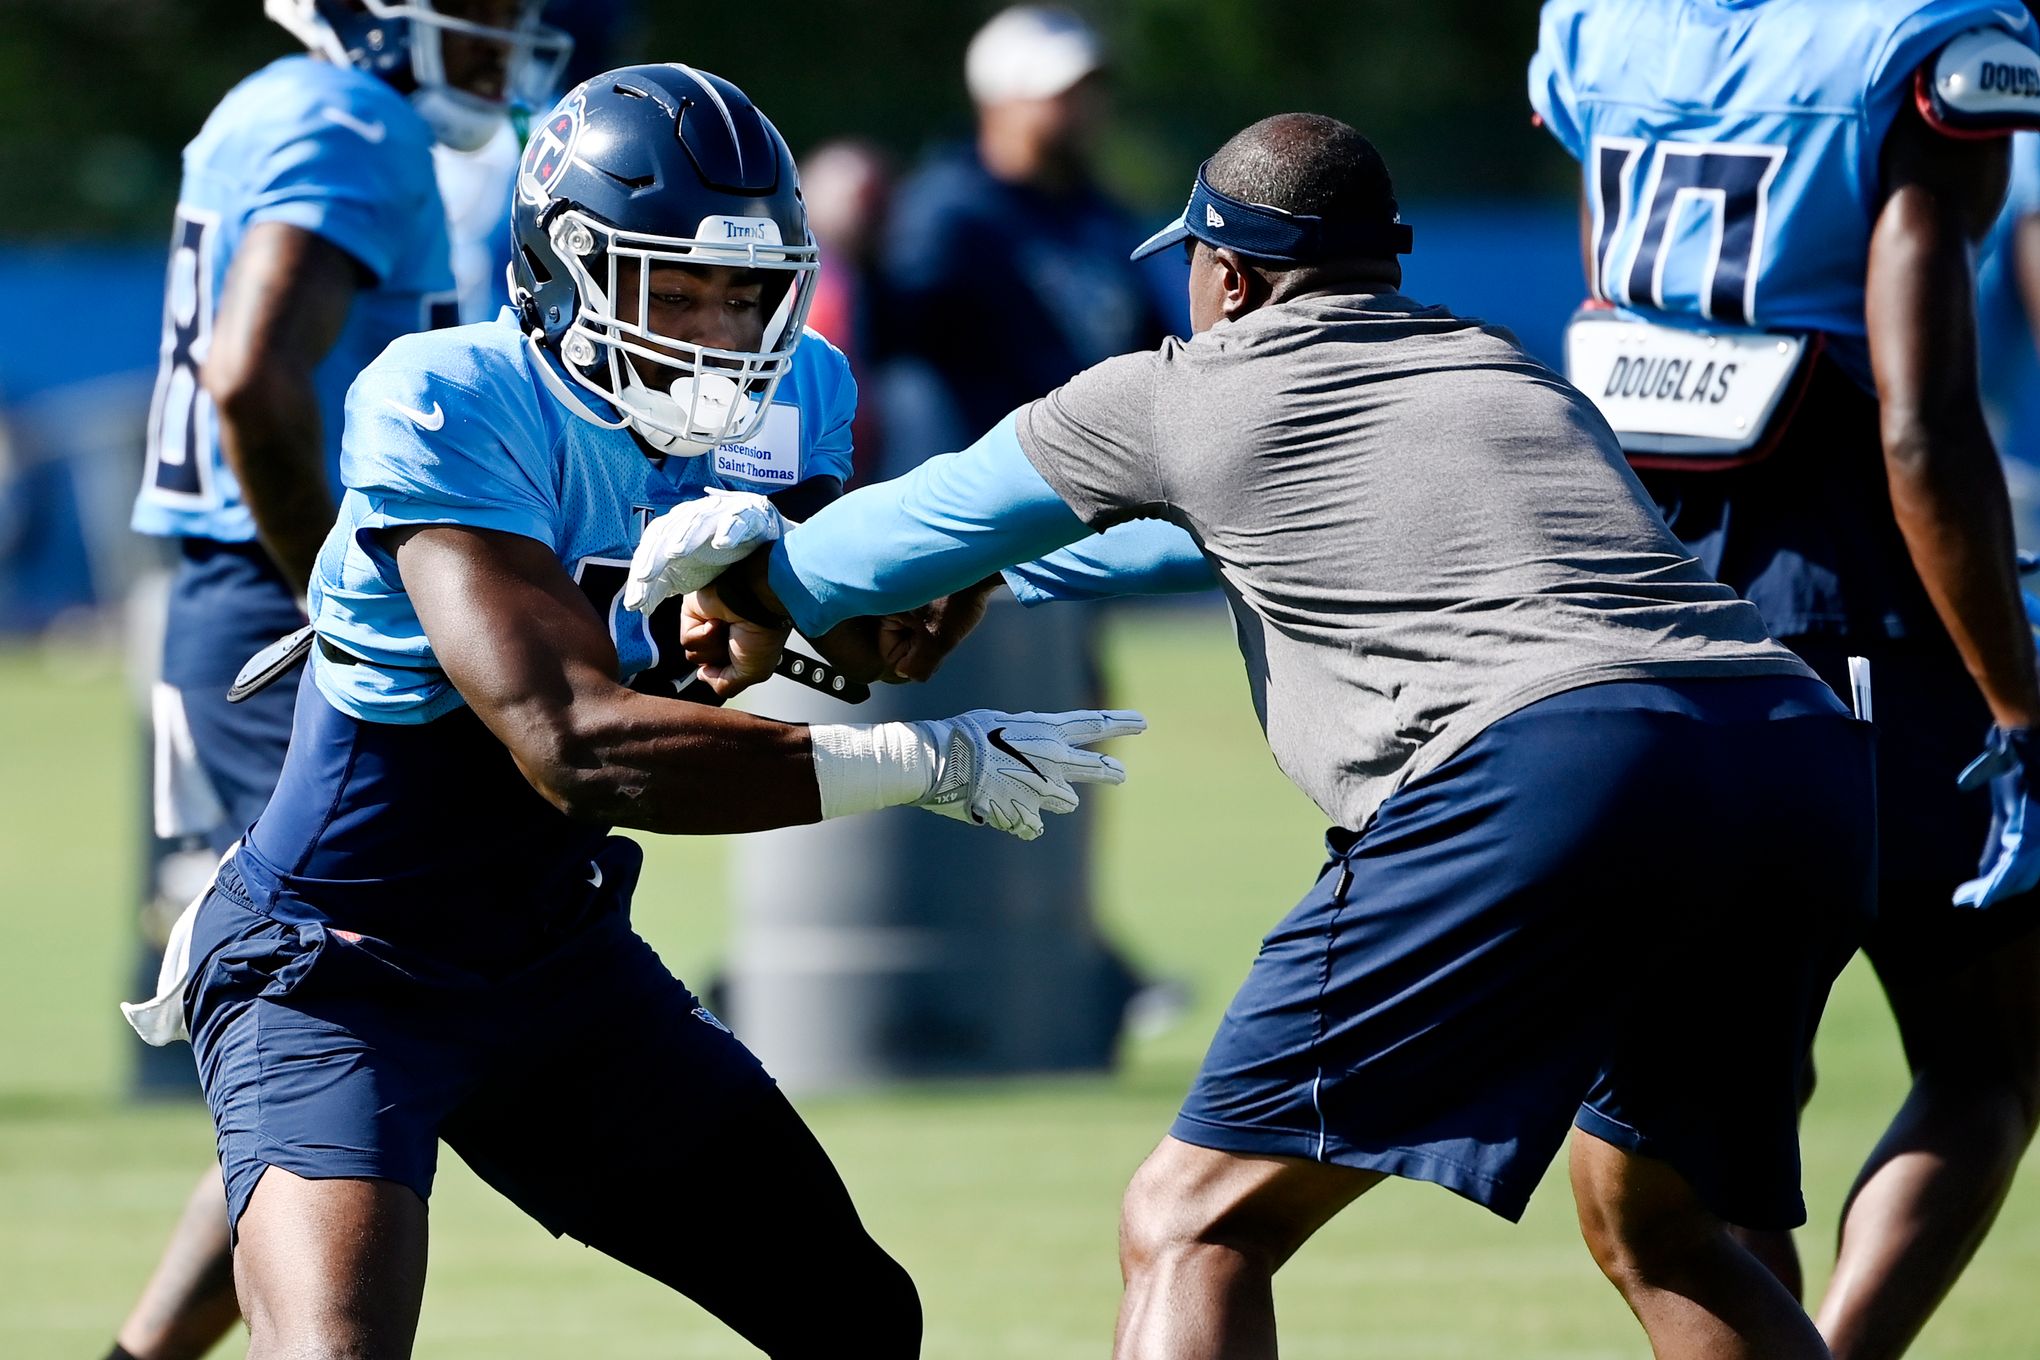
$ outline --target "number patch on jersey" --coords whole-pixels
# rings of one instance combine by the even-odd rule
[[[1784,147],[1725,143],[1698,144],[1596,136],[1591,147],[1594,247],[1592,292],[1603,301],[1667,309],[1667,272],[1697,294],[1699,315],[1726,324],[1750,324],[1757,313],[1756,297],[1770,190],[1785,156]]]
[[[457,291],[429,292],[422,296],[419,329],[425,331],[454,327],[460,324],[459,299]]]
[[[181,204],[175,216],[167,275],[159,367],[148,420],[145,494],[181,505],[208,504],[214,499],[213,474],[209,455],[214,417],[212,402],[200,383],[200,371],[209,347],[213,317],[212,277],[218,215]]]
[[[630,560],[587,556],[576,564],[573,578],[604,621],[617,652],[624,682],[643,692],[671,696],[693,679],[697,668],[684,658],[679,636],[682,598],[667,599],[649,617],[622,609],[621,598],[631,566]],[[620,633],[619,624],[633,631]]]

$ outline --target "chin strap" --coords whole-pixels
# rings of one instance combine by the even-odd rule
[[[597,414],[558,372],[550,355],[536,339],[527,333],[526,342],[531,351],[531,358],[548,390],[580,418],[601,428],[615,430],[630,428],[629,419],[607,420]]]

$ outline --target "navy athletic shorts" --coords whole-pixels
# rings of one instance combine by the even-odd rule
[[[306,1178],[386,1179],[429,1198],[441,1139],[488,1182],[553,1233],[583,1237],[593,1167],[612,1174],[619,1158],[640,1161],[649,1177],[687,1165],[689,1145],[775,1088],[762,1066],[664,965],[627,919],[642,852],[632,841],[614,837],[604,846],[584,900],[563,904],[549,948],[523,966],[486,976],[329,925],[286,923],[257,909],[230,858],[196,918],[186,1019],[213,1122],[235,1229],[264,1170],[272,1165]]]
[[[1542,700],[1492,725],[1444,764],[1399,788],[1360,837],[1335,831],[1317,884],[1264,941],[1171,1131],[1178,1140],[1225,1151],[1298,1157],[1435,1182],[1515,1220],[1573,1123],[1613,1144],[1670,1162],[1723,1219],[1757,1229],[1803,1223],[1797,1135],[1802,1060],[1834,978],[1859,941],[1872,905],[1874,816],[1870,737],[1824,686],[1802,677],[1598,684]]]
[[[208,836],[218,854],[257,819],[274,789],[291,735],[296,687],[286,679],[237,705],[226,702],[226,689],[249,657],[305,622],[301,604],[260,544],[232,544],[193,539],[183,542],[181,559],[172,581],[167,615],[162,671],[164,682],[179,690],[197,758],[225,812],[225,821]]]

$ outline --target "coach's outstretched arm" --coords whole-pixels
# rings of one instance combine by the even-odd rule
[[[914,805],[1031,839],[1042,831],[1041,813],[1074,810],[1077,783],[1119,783],[1125,769],[1087,745],[1144,729],[1136,713],[1007,714],[983,711],[928,722],[803,726],[636,692],[617,681],[617,659],[605,626],[544,544],[516,534],[458,526],[430,526],[384,534],[435,656],[466,702],[507,748],[533,787],[571,817],[660,832],[710,834],[767,829],[900,805]]]
[[[1081,521],[1028,461],[1015,432],[1016,417],[1010,415],[968,449],[931,458],[901,478],[853,491],[734,569],[738,580],[700,590],[689,607],[697,618],[770,624],[784,619],[814,641],[852,620],[893,615],[972,588],[1000,571],[1025,600],[1196,590],[1212,584],[1211,570],[1186,531],[1154,521],[1136,521],[1099,536]],[[704,675],[721,693],[732,694],[768,675],[776,654],[762,646],[728,664],[704,666]],[[1083,551],[1057,552],[1082,540]]]

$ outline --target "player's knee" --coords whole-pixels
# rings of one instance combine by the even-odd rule
[[[1970,1132],[1976,1156],[1983,1156],[1986,1141],[2000,1150],[2000,1156],[2016,1161],[2040,1130],[2040,1064],[2006,1055],[1973,1051],[1965,1053],[1935,1054],[1915,1065],[1915,1090],[1935,1108],[1960,1112],[1959,1123]]]
[[[1122,1275],[1129,1280],[1158,1267],[1168,1260],[1214,1249],[1267,1260],[1272,1271],[1276,1253],[1240,1224],[1233,1201],[1217,1187],[1188,1182],[1169,1168],[1163,1156],[1151,1156],[1135,1173],[1122,1197],[1119,1238]]]
[[[1659,1193],[1656,1189],[1609,1183],[1603,1193],[1580,1196],[1577,1202],[1581,1232],[1591,1255],[1604,1274],[1619,1287],[1668,1279],[1685,1271],[1698,1255],[1714,1246],[1727,1229],[1691,1195]]]

